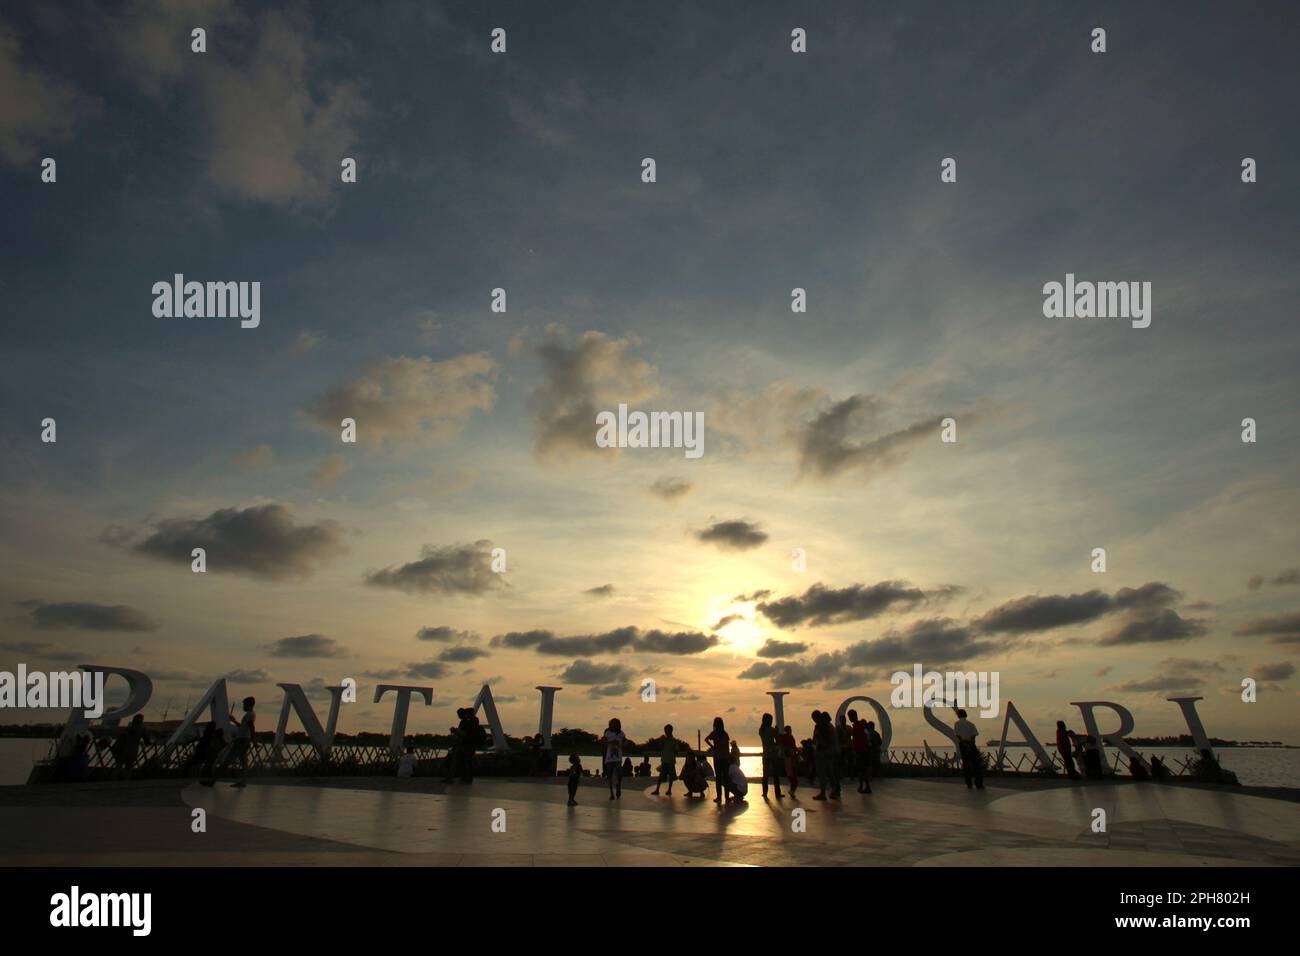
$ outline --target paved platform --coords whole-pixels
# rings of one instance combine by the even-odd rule
[[[613,802],[598,781],[585,783],[577,807],[567,807],[563,781],[480,779],[468,786],[428,779],[340,778],[329,780],[254,780],[244,789],[162,781],[0,789],[0,865],[231,865],[701,866],[724,865],[815,866],[1165,866],[1300,865],[1300,803],[1227,791],[1160,785],[997,786],[970,792],[958,780],[891,778],[877,781],[871,796],[847,788],[840,803],[812,801],[812,790],[800,789],[796,798],[763,800],[755,787],[747,804],[726,806],[681,795],[655,797],[645,780],[631,782]],[[1095,834],[1090,827],[1096,807],[1107,811],[1107,832]],[[207,833],[191,831],[194,807],[207,811]]]

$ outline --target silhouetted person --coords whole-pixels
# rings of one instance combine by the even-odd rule
[[[1100,748],[1096,739],[1093,735],[1086,735],[1083,741],[1084,754],[1083,759],[1085,774],[1088,779],[1103,779],[1104,775]]]
[[[865,725],[870,742],[870,757],[872,777],[879,776],[882,762],[883,739],[877,730],[874,721],[868,720]]]
[[[830,789],[829,799],[840,800],[840,781],[838,773],[838,755],[839,741],[837,732],[829,712],[813,711],[814,726],[813,743],[819,792],[814,796],[813,800],[826,800],[828,785]]]
[[[666,781],[668,785],[668,796],[672,795],[672,785],[676,778],[676,754],[680,742],[673,736],[674,727],[670,724],[664,726],[664,735],[660,759],[658,781],[653,792],[657,797],[660,793],[660,788]]]
[[[201,770],[213,759],[222,743],[223,742],[215,719],[207,723],[199,738],[191,755],[187,772],[191,770]]]
[[[872,793],[870,782],[871,776],[870,737],[867,731],[867,723],[864,719],[859,718],[855,710],[849,710],[848,714],[851,724],[851,737],[854,761],[858,777],[858,793]]]
[[[627,739],[621,729],[621,721],[617,718],[611,718],[602,739],[605,749],[603,765],[609,788],[611,801],[621,797],[621,777],[623,770],[623,747]]]
[[[982,759],[976,744],[978,731],[972,722],[967,719],[967,711],[959,708],[956,712],[958,718],[954,725],[954,733],[957,739],[964,779],[968,788],[984,789]]]
[[[569,757],[569,767],[567,772],[568,806],[577,806],[576,794],[583,774],[583,770],[579,756],[572,753]]]
[[[138,756],[139,749],[144,732],[143,725],[143,714],[136,713],[127,728],[114,743],[111,751],[114,759],[116,774],[121,779],[129,778]]]
[[[728,776],[728,767],[730,760],[730,737],[725,728],[722,717],[714,717],[712,732],[703,740],[710,745],[714,771],[716,794],[714,803],[722,804],[725,791],[727,802],[731,800]]]
[[[1064,721],[1058,719],[1056,727],[1056,745],[1068,777],[1075,780],[1080,776],[1075,766],[1071,736]]]
[[[837,775],[842,779],[853,774],[856,768],[853,759],[851,726],[847,723],[847,714],[840,714],[835,721],[835,728],[837,740]]]
[[[771,777],[775,790],[776,799],[781,799],[782,795],[780,787],[781,777],[784,762],[773,715],[769,713],[762,714],[760,727],[758,731],[762,749],[762,796],[766,799],[768,792],[768,781]]]
[[[704,760],[692,751],[688,750],[685,756],[681,778],[687,790],[688,796],[698,795],[703,796],[707,790],[707,778],[703,769]]]
[[[216,771],[217,776],[222,774],[231,763],[237,762],[239,766],[239,778],[232,786],[236,788],[245,787],[248,758],[255,730],[255,700],[252,696],[242,699],[243,713],[233,731],[234,740],[226,747]],[[215,777],[209,773],[208,778],[200,782],[206,786],[215,786]],[[230,720],[234,721],[233,713]]]
[[[795,796],[798,785],[797,769],[798,749],[791,727],[787,725],[777,740],[781,749],[783,766],[787,777],[791,797]]]

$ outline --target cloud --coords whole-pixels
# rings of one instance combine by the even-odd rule
[[[236,669],[223,675],[226,679],[238,683],[262,683],[270,681],[271,677],[270,673],[262,669]]]
[[[787,642],[769,638],[756,653],[759,658],[786,658],[795,657],[806,652],[810,645],[803,642]]]
[[[595,444],[597,412],[615,410],[619,403],[633,404],[658,394],[656,368],[628,354],[636,343],[631,339],[613,339],[598,331],[585,332],[570,346],[556,329],[549,336],[536,350],[543,366],[544,380],[533,393],[531,404],[534,419],[535,451],[538,458],[545,461],[557,460],[572,452],[592,454],[609,451]]]
[[[341,455],[336,454],[325,457],[312,474],[311,478],[313,485],[319,488],[332,486],[347,468],[347,460]]]
[[[1256,665],[1249,674],[1261,682],[1273,682],[1285,680],[1295,675],[1296,671],[1296,666],[1288,662]]]
[[[588,697],[593,698],[614,697],[624,695],[628,690],[628,686],[626,682],[593,687],[588,692]]]
[[[711,630],[716,631],[720,630],[737,621],[743,621],[748,619],[742,614],[728,614],[723,617],[711,627]]]
[[[485,354],[466,354],[437,363],[426,356],[386,358],[369,364],[361,376],[332,388],[303,409],[303,415],[312,426],[337,433],[344,418],[355,419],[358,442],[380,449],[388,440],[441,442],[458,436],[474,410],[487,411],[494,407],[497,364]]]
[[[1272,636],[1276,642],[1283,642],[1282,638],[1289,639],[1300,638],[1300,611],[1286,614],[1256,618],[1249,621],[1236,629],[1234,633],[1239,636]]]
[[[492,570],[492,542],[483,538],[473,544],[462,544],[439,547],[425,545],[418,561],[367,573],[365,581],[369,586],[393,588],[410,593],[483,594],[493,589],[505,587],[505,583],[501,576]]]
[[[267,466],[272,463],[274,456],[271,446],[262,444],[247,452],[236,456],[233,460],[236,465],[242,469],[250,470]]]
[[[292,515],[283,505],[269,504],[242,509],[229,508],[217,510],[205,518],[175,518],[160,520],[143,540],[135,541],[137,533],[114,528],[105,531],[105,540],[120,545],[131,543],[132,551],[177,564],[191,565],[193,547],[205,548],[207,572],[242,574],[261,579],[278,580],[309,575],[316,567],[344,550],[338,525],[328,520],[306,525],[296,525]]]
[[[1223,673],[1223,665],[1214,661],[1186,658],[1167,658],[1159,662],[1157,674],[1145,679],[1128,681],[1110,689],[1122,692],[1163,694],[1197,690],[1204,685],[1207,676]]]
[[[611,583],[587,589],[583,593],[592,597],[599,598],[606,598],[614,596],[615,588]]]
[[[755,680],[764,679],[777,685],[795,687],[822,683],[835,690],[870,681],[871,673],[887,666],[909,665],[918,662],[930,665],[957,663],[973,657],[1001,650],[1001,645],[990,641],[981,641],[971,628],[947,618],[918,620],[901,631],[891,631],[877,640],[858,642],[836,651],[796,660],[758,661],[738,675],[738,679]]]
[[[438,679],[446,675],[448,668],[445,663],[438,661],[430,661],[421,663],[411,663],[407,667],[404,675],[411,678]]]
[[[60,645],[44,642],[5,641],[0,643],[0,650],[8,651],[26,658],[33,658],[47,660],[55,662],[85,662],[88,656],[80,651],[66,648]]]
[[[286,658],[336,658],[349,656],[349,650],[332,639],[320,634],[303,635],[279,639],[269,646],[271,656]]]
[[[1109,646],[1184,640],[1204,635],[1209,630],[1201,621],[1183,618],[1171,609],[1165,609],[1156,614],[1132,618],[1098,642],[1104,646]]]
[[[492,637],[491,646],[519,649],[532,647],[537,653],[558,656],[589,656],[603,654],[616,654],[628,649],[640,652],[673,655],[688,655],[702,652],[720,643],[718,637],[697,632],[682,632],[670,633],[655,629],[644,632],[634,626],[627,626],[598,634],[558,637],[550,630],[536,630],[506,633]]]
[[[438,656],[438,661],[449,662],[467,662],[483,657],[490,656],[490,652],[481,648],[470,646],[455,646],[443,650]]]
[[[649,493],[665,501],[674,501],[687,495],[693,489],[693,484],[688,480],[677,477],[663,476],[655,480],[648,488]]]
[[[625,682],[631,678],[633,672],[628,668],[618,664],[600,664],[584,659],[578,659],[564,669],[559,678],[562,682],[580,685],[612,684],[616,682]]]
[[[850,470],[871,472],[897,465],[905,459],[912,447],[927,437],[938,442],[940,416],[922,419],[902,428],[878,434],[869,439],[851,437],[859,433],[878,430],[877,421],[881,411],[881,400],[865,395],[855,395],[834,404],[819,414],[796,435],[799,458],[798,473],[800,477],[810,474],[819,478],[830,478]]]
[[[1182,593],[1161,582],[1151,582],[1138,588],[1121,588],[1112,596],[1098,590],[1069,595],[1027,596],[1009,601],[987,612],[975,622],[980,630],[997,633],[1027,633],[1086,623],[1118,611],[1144,612],[1153,611],[1179,599]],[[1147,615],[1146,620],[1150,621],[1160,616]]]
[[[139,632],[156,630],[158,626],[145,612],[126,605],[108,605],[86,602],[49,603],[38,600],[18,601],[18,606],[28,609],[31,624],[42,630],[56,630],[75,629],[114,632]]]
[[[885,581],[869,586],[858,584],[836,589],[828,588],[820,583],[813,585],[800,597],[790,596],[774,601],[759,601],[755,608],[778,626],[786,629],[806,624],[815,627],[867,619],[878,615],[897,605],[911,607],[926,598],[924,592],[902,581]]]
[[[420,628],[415,635],[418,640],[449,643],[453,641],[462,642],[470,642],[479,640],[479,635],[475,632],[464,630],[459,630],[443,625],[444,626],[424,627]]]
[[[742,551],[758,547],[768,540],[768,535],[759,529],[759,525],[743,520],[738,519],[718,522],[694,534],[700,542],[716,544],[721,550]]]
[[[1281,572],[1269,580],[1262,576],[1254,576],[1249,579],[1248,584],[1249,590],[1254,591],[1258,590],[1266,584],[1274,587],[1300,584],[1300,569],[1290,568]]]
[[[98,102],[81,93],[72,85],[31,63],[22,63],[19,38],[4,21],[0,20],[0,161],[12,167],[30,167],[52,145],[70,140],[78,123],[98,109]]]

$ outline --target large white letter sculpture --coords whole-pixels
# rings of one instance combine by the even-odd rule
[[[343,688],[342,686],[324,688],[330,693],[331,703],[326,727],[322,728],[313,708],[299,684],[278,683],[284,694],[273,747],[273,759],[277,759],[283,747],[286,729],[291,710],[295,711],[304,729],[322,761],[327,760],[335,738],[337,723]]]
[[[1002,769],[1007,739],[1007,735],[1011,723],[1014,723],[1024,737],[1024,741],[1036,755],[1040,770],[1047,772],[1054,772],[1052,759],[1014,706],[1013,702],[1008,700],[994,769],[998,770]]]
[[[426,705],[432,705],[433,688],[423,687],[381,684],[376,686],[373,702],[378,703],[387,691],[397,691],[397,698],[390,738],[389,749],[394,755],[402,754],[410,702],[412,693],[417,693],[422,696]]]
[[[889,749],[892,736],[892,726],[888,713],[880,703],[868,696],[852,696],[843,701],[838,708],[836,716],[836,723],[845,714],[850,704],[860,701],[866,702],[874,709],[877,719],[880,735],[882,739],[880,758],[882,762],[889,762]]]
[[[1104,744],[1110,743],[1150,773],[1150,766],[1146,760],[1124,741],[1123,737],[1131,733],[1135,725],[1135,721],[1131,713],[1121,705],[1111,702],[1101,701],[1097,702],[1071,702],[1071,706],[1076,706],[1080,708],[1086,731],[1096,740],[1104,772],[1107,765]],[[1099,732],[1094,710],[1098,707],[1106,707],[1112,709],[1120,719],[1120,727],[1115,731],[1104,735]]]

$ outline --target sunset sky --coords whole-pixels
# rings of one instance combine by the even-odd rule
[[[887,699],[890,672],[913,667],[1001,672],[1000,688],[1045,740],[1076,699],[1123,702],[1145,736],[1186,730],[1171,695],[1194,693],[1211,735],[1300,743],[1300,403],[1298,393],[1300,15],[1289,5],[1245,3],[1211,22],[1217,3],[1179,4],[1177,18],[1125,4],[1017,5],[995,19],[973,4],[755,3],[479,3],[271,4],[156,2],[7,6],[0,19],[0,669],[123,665],[156,678],[148,717],[176,716],[218,676],[259,699],[260,729],[273,729],[282,680],[317,688],[353,676],[361,689],[339,729],[387,731],[393,702],[369,703],[377,682],[434,687],[435,707],[412,707],[410,732],[440,732],[489,680],[510,734],[536,730],[539,684],[559,684],[554,725],[596,729],[616,715],[637,740],[670,722],[690,738],[719,714],[748,747],[776,689],[801,736],[810,711],[861,693]],[[261,282],[261,325],[246,330],[233,318],[155,318],[151,287],[180,273],[190,280]],[[595,415],[619,407],[705,413],[704,451],[597,448]],[[1044,283],[1079,279],[1152,282],[1153,320],[1044,318]],[[916,711],[893,713],[896,744],[938,739]],[[808,53],[790,52],[792,28],[808,30]],[[1240,701],[1242,678],[1259,681],[1258,703]],[[358,443],[340,441],[341,418],[356,418]],[[1107,28],[1108,52],[1090,52],[1093,27]],[[207,573],[190,571],[193,546],[207,548]],[[1241,182],[1242,157],[1258,161],[1258,183]],[[207,29],[207,53],[189,51],[194,26]],[[507,30],[507,53],[489,51],[492,28]],[[340,181],[342,158],[357,159],[357,183]],[[957,159],[957,182],[939,181],[944,157]],[[956,419],[957,442],[940,442],[942,418]],[[807,313],[791,312],[793,288],[807,290]],[[1258,442],[1240,440],[1244,417],[1257,420]],[[5,711],[6,724],[59,716]],[[57,182],[41,182],[43,158],[57,160]],[[40,441],[44,418],[57,421],[57,443]],[[491,311],[492,289],[506,289],[507,312]],[[642,183],[643,158],[656,159],[657,182]],[[491,570],[491,549],[505,549],[506,573]]]

